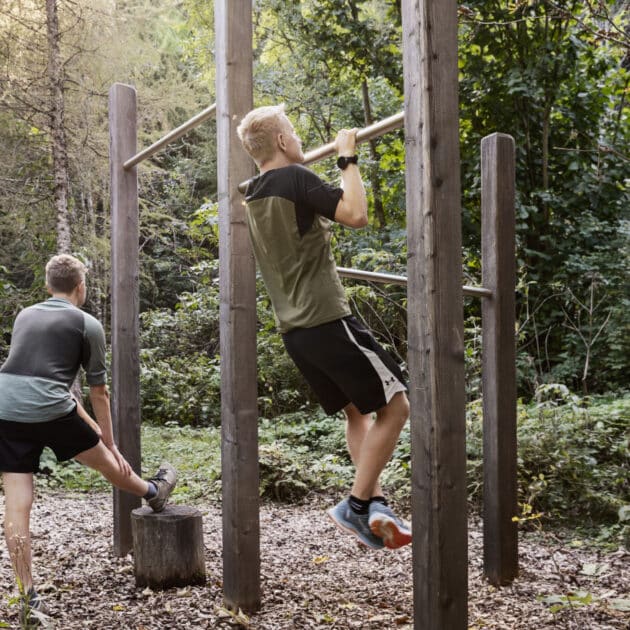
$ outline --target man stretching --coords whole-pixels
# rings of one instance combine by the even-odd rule
[[[244,147],[257,164],[260,174],[249,183],[246,194],[248,227],[256,259],[272,302],[277,325],[289,354],[313,389],[326,413],[333,414],[343,409],[347,420],[346,433],[348,448],[357,473],[349,496],[327,512],[338,528],[353,534],[364,544],[374,549],[399,547],[411,541],[411,531],[388,507],[379,483],[380,475],[391,456],[409,413],[405,384],[399,366],[379,345],[368,330],[353,317],[337,272],[330,244],[331,220],[351,228],[364,227],[368,222],[366,197],[355,153],[356,130],[341,130],[337,136],[336,147],[343,188],[331,187],[303,165],[304,157],[300,141],[282,106],[259,107],[246,115],[237,130]]]
[[[39,470],[39,459],[44,447],[51,447],[59,461],[74,459],[98,471],[117,488],[146,499],[155,512],[162,510],[176,483],[176,471],[168,464],[163,464],[155,476],[147,481],[135,474],[114,443],[108,391],[106,384],[105,337],[102,326],[95,318],[79,309],[86,301],[86,267],[77,259],[67,254],[52,257],[46,266],[46,286],[52,298],[22,310],[15,320],[8,358],[0,369],[0,460],[5,498],[5,537],[20,590],[24,595],[21,616],[27,622],[32,610],[42,610],[41,600],[33,587],[29,523],[33,497],[33,474]],[[96,423],[74,399],[70,391],[80,366],[84,367]]]

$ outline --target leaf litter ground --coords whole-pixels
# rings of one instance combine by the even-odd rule
[[[32,520],[35,577],[50,613],[48,627],[60,630],[85,629],[171,630],[242,627],[259,630],[344,629],[409,629],[413,627],[411,548],[377,553],[357,545],[352,537],[337,531],[325,516],[326,505],[319,500],[301,505],[261,504],[261,562],[262,608],[254,615],[227,611],[223,606],[221,576],[221,506],[209,502],[197,506],[203,513],[205,554],[208,579],[206,586],[176,588],[161,592],[135,588],[132,557],[117,558],[112,555],[112,527],[111,500],[108,494],[73,495],[47,492],[37,498]],[[469,534],[469,629],[512,629],[555,628],[604,630],[630,627],[630,554],[621,550],[611,553],[577,547],[548,535],[520,535],[520,577],[510,586],[495,590],[482,578],[482,537],[480,523],[471,520]],[[8,604],[14,589],[7,551],[3,545],[0,572],[0,626],[18,628],[18,607]]]

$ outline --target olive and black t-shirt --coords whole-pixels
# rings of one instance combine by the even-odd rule
[[[106,383],[106,348],[104,331],[100,322],[65,299],[53,297],[44,302],[26,308],[19,313],[14,324],[9,355],[0,369],[0,419],[19,422],[40,422],[53,420],[69,414],[75,407],[70,388],[80,367],[84,367],[88,385],[101,385]]]
[[[285,333],[294,328],[309,328],[345,317],[351,314],[343,287],[337,273],[330,243],[331,236],[330,229],[337,205],[343,193],[342,189],[328,185],[309,169],[297,164],[268,171],[254,178],[249,185],[246,194],[248,226],[255,256],[272,303],[279,332]]]

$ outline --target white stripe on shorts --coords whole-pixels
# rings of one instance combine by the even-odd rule
[[[359,344],[346,323],[342,318],[342,323],[348,336],[369,361],[379,377],[381,381],[386,402],[388,404],[395,394],[399,392],[405,392],[406,388],[390,370],[386,366],[378,355],[373,351],[364,347]]]

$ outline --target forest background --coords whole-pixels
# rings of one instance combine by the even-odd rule
[[[628,443],[630,350],[629,236],[630,127],[629,123],[630,35],[628,4],[618,0],[476,0],[459,4],[460,133],[462,168],[463,284],[480,284],[480,140],[496,130],[514,136],[517,154],[517,350],[521,500],[524,518],[540,509],[562,521],[579,514],[603,526],[604,538],[629,537]],[[72,252],[90,268],[88,310],[109,326],[109,189],[107,92],[114,81],[135,85],[138,93],[139,149],[214,102],[213,2],[202,0],[1,0],[0,17],[0,361],[7,355],[13,319],[20,309],[44,298],[43,266],[56,251]],[[140,209],[142,413],[147,433],[160,425],[187,438],[200,426],[205,436],[220,423],[220,364],[218,334],[218,234],[215,125],[211,120],[139,167]],[[400,1],[391,0],[254,1],[255,105],[283,103],[308,149],[330,141],[341,127],[363,127],[403,109]],[[267,293],[258,283],[258,376],[262,442],[270,425],[275,430],[261,456],[263,484],[275,497],[292,498],[308,487],[329,487],[349,472],[338,421],[325,418],[284,351],[274,327]],[[395,132],[360,147],[360,158],[370,204],[370,226],[358,232],[336,227],[338,265],[405,274],[406,256],[403,132]],[[404,365],[406,353],[406,296],[403,288],[346,281],[353,310]],[[476,301],[465,300],[469,475],[472,499],[479,498],[481,461],[480,307]],[[388,482],[408,493],[409,443],[404,436],[390,468]],[[331,159],[314,168],[333,183],[340,178]],[[305,458],[309,450],[322,453],[317,468]],[[293,448],[279,453],[280,442]]]

